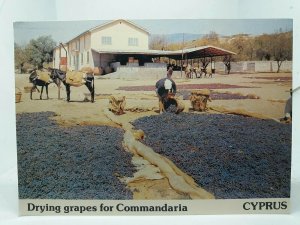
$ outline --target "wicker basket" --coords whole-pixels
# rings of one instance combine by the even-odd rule
[[[30,93],[32,88],[32,86],[25,86],[24,89],[24,93]],[[34,89],[33,91],[34,93],[36,89]]]
[[[93,69],[94,75],[103,75],[104,72],[102,68],[100,67],[94,67],[94,71]]]
[[[18,88],[16,88],[15,97],[15,103],[19,103],[21,101],[22,93],[20,89]]]

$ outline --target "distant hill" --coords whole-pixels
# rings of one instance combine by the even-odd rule
[[[176,33],[172,34],[152,34],[149,39],[158,37],[162,37],[169,43],[179,43],[183,41],[183,37],[184,35],[184,40],[185,42],[194,40],[202,38],[205,34],[200,34],[184,33]]]

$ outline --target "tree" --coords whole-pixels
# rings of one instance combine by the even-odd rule
[[[247,47],[249,41],[249,37],[242,34],[240,35],[236,35],[231,39],[230,44],[232,47],[230,48],[234,50],[233,51],[237,53],[237,59],[240,60],[247,60],[248,56],[246,55]]]
[[[214,31],[210,31],[210,33],[206,35],[205,35],[203,39],[205,39],[210,43],[208,44],[214,45],[219,44],[219,35]]]
[[[231,66],[232,56],[230,55],[226,55],[225,57],[224,55],[223,62],[225,64],[227,72],[227,74],[230,74]]]
[[[168,45],[168,43],[166,37],[163,35],[154,35],[156,36],[152,36],[150,40],[150,44],[149,45],[150,49],[159,50],[166,50],[166,48]]]
[[[202,38],[195,41],[195,45],[199,46],[203,46],[210,45],[218,46],[220,45],[220,41],[219,36],[216,32],[212,31],[210,31],[210,33],[203,36]]]
[[[20,70],[21,73],[24,73],[24,64],[29,61],[29,57],[26,53],[25,48],[23,48],[17,44],[15,42],[14,47],[14,51],[15,63],[15,67]]]
[[[256,58],[259,60],[271,60],[271,54],[270,52],[273,44],[272,41],[272,35],[267,34],[263,34],[263,35],[258,36],[254,38],[254,46]]]
[[[205,70],[210,62],[209,58],[204,58],[206,57],[200,59],[202,64],[202,66]]]
[[[43,63],[45,62],[49,63],[52,59],[52,53],[54,48],[56,44],[53,39],[49,36],[41,36],[36,39],[34,39],[30,40],[29,44],[27,45],[25,50],[30,57],[29,58],[29,62],[35,66],[39,69],[43,67]]]
[[[273,35],[272,42],[271,55],[277,63],[278,67],[277,68],[277,73],[279,73],[282,62],[286,60],[291,60],[292,58],[292,33],[290,32],[283,33],[281,32],[282,33],[277,33]]]
[[[246,59],[251,60],[253,60],[254,56],[255,47],[254,40],[255,39],[251,38],[247,40],[245,47],[245,53]]]

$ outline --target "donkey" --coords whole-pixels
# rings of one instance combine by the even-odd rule
[[[71,73],[69,72],[67,73],[58,69],[50,69],[51,73],[51,79],[58,85],[59,80],[61,80],[65,86],[66,87],[67,99],[68,103],[70,100],[70,86],[73,86],[78,87],[84,84],[85,84],[89,91],[90,91],[91,97],[91,102],[94,102],[94,75],[92,74],[88,74],[82,73],[86,76],[82,76],[82,78],[81,78],[83,82],[79,84],[77,83],[76,85],[69,82],[70,78],[68,73]]]
[[[43,78],[38,75],[37,69],[34,69],[30,74],[29,78],[29,82],[33,84],[33,85],[30,92],[30,98],[32,101],[32,93],[34,90],[35,89],[39,92],[40,92],[40,100],[42,100],[42,96],[44,87],[46,87],[47,100],[48,98],[49,100],[48,91],[48,85],[53,81],[50,78],[50,74],[48,75],[49,77],[47,77],[47,73]],[[41,92],[39,90],[37,87],[37,86],[41,86],[42,87]]]

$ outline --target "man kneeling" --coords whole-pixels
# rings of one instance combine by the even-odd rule
[[[172,73],[173,72],[172,69],[169,69],[167,74],[167,78],[160,79],[160,80],[156,82],[156,91],[159,101],[159,110],[160,114],[166,111],[166,107],[168,107],[171,105],[175,105],[177,108],[176,113],[178,113],[182,111],[183,110],[178,110],[178,103],[176,99],[175,98],[176,90],[176,86],[175,82],[171,79]]]

